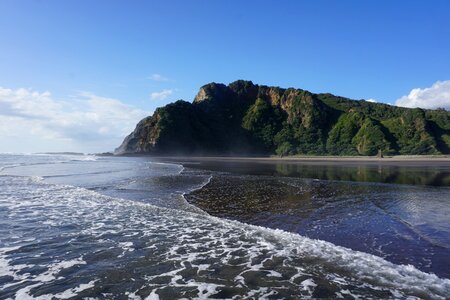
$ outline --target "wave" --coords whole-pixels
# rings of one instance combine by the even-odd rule
[[[98,157],[94,155],[86,155],[84,156],[68,156],[71,158],[68,160],[73,161],[97,161],[99,157]]]
[[[147,163],[150,165],[156,165],[171,166],[175,166],[179,168],[178,175],[182,173],[185,169],[184,165],[173,163],[159,162],[151,161]]]
[[[0,168],[0,172],[5,171],[3,170],[14,168],[26,166],[31,166],[44,165],[55,164],[68,163],[76,161],[98,161],[99,157],[92,155],[62,155],[46,154],[24,153],[0,153],[0,155],[5,156],[9,158],[10,162],[3,162],[3,164]],[[46,160],[37,162],[33,162],[29,157],[36,157],[51,158],[56,160]],[[19,158],[16,160],[10,160],[15,157]],[[25,160],[26,161],[20,161]]]
[[[67,273],[76,266],[70,263],[76,261],[77,272],[87,269],[88,274],[92,273],[90,265],[97,263],[89,255],[103,249],[121,250],[111,257],[114,266],[125,259],[136,260],[140,265],[170,262],[172,267],[167,271],[157,270],[150,274],[144,271],[145,281],[140,289],[148,290],[148,296],[166,288],[195,288],[200,296],[216,294],[227,285],[243,291],[244,297],[269,295],[275,290],[282,294],[282,286],[290,285],[304,296],[312,296],[320,280],[327,280],[327,284],[339,287],[334,296],[349,294],[365,296],[382,291],[389,291],[392,298],[410,296],[443,299],[450,293],[450,280],[440,278],[435,275],[422,272],[410,265],[396,265],[376,256],[342,247],[324,241],[312,239],[291,233],[218,218],[213,216],[160,207],[141,202],[105,196],[94,191],[68,185],[49,184],[36,179],[19,177],[3,177],[0,206],[7,209],[14,219],[10,220],[14,225],[20,224],[35,225],[41,231],[34,234],[43,238],[47,228],[74,228],[61,236],[69,235],[76,245],[82,245],[83,236],[92,236],[96,242],[86,249],[80,246],[79,251],[68,256],[66,247],[71,244],[60,243],[62,257],[56,256],[56,263],[50,252],[45,272],[32,275],[26,272],[31,266],[17,264],[14,257],[23,253],[30,256],[29,249],[45,253],[52,250],[42,241],[31,242],[34,248],[29,248],[30,242],[18,246],[12,244],[0,249],[2,273],[15,279],[5,286],[10,289],[18,285],[15,295],[32,295],[32,288],[59,281],[63,268]],[[103,282],[102,276],[86,277],[87,283],[76,282],[64,291],[56,292],[52,295],[85,293]],[[260,274],[257,279],[274,285],[254,287],[249,276],[256,272]],[[239,270],[230,277],[214,270],[218,267],[225,270]],[[227,284],[219,284],[210,278],[218,277]],[[40,214],[46,214],[47,220],[43,227]],[[143,253],[147,253],[146,260],[138,259]],[[22,242],[31,232],[24,232]],[[160,284],[168,276],[171,281]],[[15,194],[20,186],[20,194]],[[101,268],[105,263],[96,266]]]
[[[207,212],[196,206],[187,201],[186,196],[187,195],[195,191],[200,190],[207,186],[211,181],[213,177],[213,175],[209,175],[205,180],[205,181],[198,186],[194,187],[191,189],[187,191],[182,192],[181,196],[182,196],[183,199],[185,204],[191,208],[192,208],[194,212],[196,212],[210,216]],[[178,174],[180,174],[185,170],[183,166],[183,170]]]

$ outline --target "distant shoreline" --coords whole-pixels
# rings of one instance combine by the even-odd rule
[[[194,161],[211,161],[234,162],[277,163],[300,163],[323,164],[367,164],[413,166],[433,166],[435,167],[441,165],[446,167],[450,166],[450,155],[419,155],[415,156],[411,155],[401,155],[399,156],[392,156],[381,158],[377,157],[357,156],[289,156],[281,157],[277,156],[263,157],[223,156],[148,156],[151,157],[167,161],[179,161],[183,162]]]
[[[400,155],[396,156],[386,156],[382,158],[374,156],[292,156],[280,157],[272,156],[267,159],[282,160],[312,160],[335,161],[422,161],[437,160],[450,161],[450,155]]]

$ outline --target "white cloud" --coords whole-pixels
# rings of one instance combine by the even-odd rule
[[[154,81],[168,81],[169,79],[167,77],[163,76],[160,74],[155,73],[151,75],[147,78]]]
[[[124,137],[131,132],[138,121],[150,113],[125,104],[115,99],[97,96],[91,93],[83,92],[67,101],[55,100],[49,92],[38,92],[27,89],[8,89],[0,87],[0,151],[23,152],[50,151],[72,151],[95,152],[112,150],[119,145]]]
[[[427,108],[443,108],[450,109],[450,80],[445,81],[438,81],[428,88],[416,88],[410,91],[409,95],[401,97],[396,101],[396,105],[398,106],[416,108],[414,107]]]
[[[373,103],[377,103],[380,102],[374,99],[370,98],[371,99],[366,99],[365,101]]]
[[[165,89],[159,92],[152,92],[150,96],[152,100],[163,100],[167,98],[168,97],[173,94],[173,90],[167,89]]]

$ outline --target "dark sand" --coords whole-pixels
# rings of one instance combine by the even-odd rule
[[[450,156],[396,156],[380,158],[376,157],[358,156],[298,156],[278,157],[274,156],[268,157],[259,157],[219,156],[167,156],[169,157],[159,156],[154,158],[166,161],[189,162],[227,162],[231,163],[235,162],[246,163],[278,163],[318,165],[384,165],[408,167],[439,167],[441,166],[450,167]]]

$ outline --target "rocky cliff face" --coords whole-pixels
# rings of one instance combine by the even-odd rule
[[[134,131],[127,136],[119,147],[115,149],[115,154],[136,153],[140,153],[151,152],[157,145],[157,141],[159,137],[160,129],[158,122],[161,118],[159,114],[156,112],[153,116],[145,118],[138,123]]]
[[[228,85],[211,83],[201,87],[193,102],[178,101],[156,110],[153,116],[143,119],[116,150],[116,154],[144,153],[155,154],[214,154],[218,155],[271,154],[287,155],[291,154],[340,155],[375,155],[380,151],[386,154],[450,154],[450,114],[444,110],[409,109],[363,101],[357,101],[328,94],[314,94],[304,90],[291,88],[287,89],[256,85],[249,81],[239,80]]]

